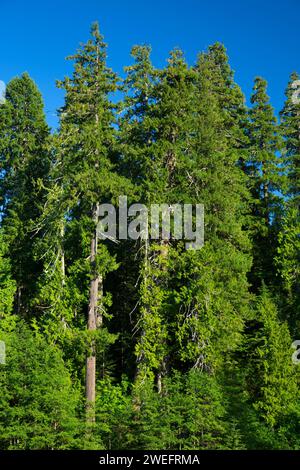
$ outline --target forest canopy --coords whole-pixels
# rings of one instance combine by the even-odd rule
[[[51,130],[46,122],[42,94],[27,72],[7,83],[0,109],[0,339],[6,348],[0,364],[0,449],[300,449],[300,366],[292,360],[292,343],[300,336],[300,76],[292,70],[279,119],[269,101],[266,79],[255,77],[249,107],[234,77],[224,45],[216,42],[198,55],[193,65],[187,64],[183,52],[178,47],[170,52],[165,68],[156,68],[152,63],[150,45],[134,45],[122,79],[107,65],[107,47],[96,22],[89,38],[71,57],[73,73],[56,84],[64,93],[64,104],[59,110],[59,129]],[[184,242],[175,238],[99,239],[97,228],[100,204],[113,204],[118,212],[118,200],[124,194],[130,204],[204,205],[204,247],[187,250]]]

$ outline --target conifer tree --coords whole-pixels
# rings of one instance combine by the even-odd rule
[[[19,449],[68,449],[81,447],[79,436],[81,429],[77,414],[80,406],[78,384],[72,384],[70,374],[63,361],[62,354],[57,347],[48,345],[42,336],[31,331],[23,320],[18,320],[14,326],[4,327],[1,319],[0,328],[0,339],[6,343],[6,357],[5,364],[0,364],[0,388],[1,392],[0,403],[0,450]]]
[[[84,314],[84,309],[88,311],[87,329],[89,333],[89,344],[86,363],[86,394],[88,419],[94,422],[94,409],[96,385],[96,342],[97,329],[102,337],[106,330],[102,328],[106,301],[103,284],[106,273],[117,268],[115,260],[109,253],[106,245],[97,239],[98,210],[100,202],[109,202],[113,196],[117,195],[120,188],[120,178],[113,172],[112,156],[114,151],[113,106],[108,95],[116,89],[116,75],[106,66],[106,46],[99,31],[98,24],[93,24],[92,29],[92,38],[71,57],[74,62],[74,72],[72,77],[59,82],[59,87],[64,88],[66,93],[65,104],[60,112],[60,126],[58,142],[57,170],[61,176],[59,183],[59,201],[63,208],[63,218],[66,222],[64,241],[68,255],[68,265],[65,266],[66,274],[73,278],[69,282],[73,284],[82,302],[78,309]],[[83,327],[84,316],[74,324]]]
[[[210,376],[200,371],[192,370],[185,374],[177,372],[163,379],[165,394],[159,395],[149,387],[144,387],[142,392],[143,402],[137,422],[137,429],[135,446],[139,449],[159,449],[163,448],[167,450],[176,449],[184,450],[191,449],[220,449],[226,447],[224,443],[226,430],[225,418],[226,414],[221,390],[214,377]]]
[[[125,158],[131,152],[132,157],[128,167],[133,175],[137,175],[137,181],[142,200],[149,208],[151,204],[165,204],[169,205],[185,200],[179,189],[180,170],[185,157],[184,153],[188,146],[191,111],[193,82],[191,74],[180,50],[174,50],[170,55],[166,69],[161,71],[154,71],[149,58],[149,47],[136,47],[132,50],[137,63],[128,69],[128,76],[125,83],[131,86],[130,93],[125,102],[129,109],[121,121],[121,136],[127,134],[122,148]],[[169,291],[168,287],[170,242],[166,240],[154,241],[149,242],[145,239],[142,249],[144,257],[141,261],[140,303],[139,314],[137,321],[140,337],[136,347],[138,362],[138,377],[142,384],[147,377],[152,380],[156,376],[158,391],[161,391],[162,377],[167,371],[167,358],[170,352],[167,343],[169,316]]]
[[[169,55],[167,67],[163,70],[157,72],[153,90],[154,104],[151,110],[150,116],[153,128],[152,132],[151,159],[148,163],[147,176],[145,187],[147,204],[160,204],[170,208],[174,204],[185,203],[185,195],[181,186],[182,180],[187,178],[184,173],[185,163],[190,153],[191,125],[193,113],[193,103],[192,98],[193,86],[193,72],[187,65],[182,52],[178,49],[174,49]],[[176,240],[165,239],[160,229],[159,241],[150,243],[148,248],[150,261],[145,267],[144,282],[141,286],[141,302],[144,303],[142,313],[147,326],[137,350],[143,354],[144,343],[148,346],[148,351],[156,351],[156,358],[153,357],[152,371],[155,373],[158,392],[162,392],[163,377],[167,374],[171,366],[170,358],[172,353],[171,347],[174,330],[174,320],[172,309],[171,273],[172,269],[171,254],[177,244]],[[150,341],[147,345],[147,334]]]
[[[207,48],[209,49],[205,52],[200,54],[197,63],[196,68],[200,73],[204,63],[211,81],[210,84],[210,90],[214,95],[219,104],[224,121],[223,122],[226,132],[226,136],[230,141],[233,148],[239,148],[239,161],[243,161],[245,154],[245,146],[247,142],[247,138],[245,135],[247,120],[247,115],[244,96],[241,89],[234,80],[234,73],[230,66],[226,49],[222,43],[217,42]]]
[[[154,109],[156,105],[155,86],[157,82],[157,73],[150,62],[150,48],[146,46],[135,46],[132,50],[132,55],[135,61],[133,65],[126,68],[127,74],[123,89],[127,92],[124,103],[124,113],[120,121],[120,146],[122,158],[121,169],[125,166],[125,174],[129,176],[138,187],[138,193],[143,203],[150,204],[154,197],[152,184],[153,174],[157,165],[157,158],[154,152],[154,147],[156,140],[156,134],[154,120]],[[151,253],[148,240],[140,240],[139,256],[139,268],[136,275],[140,280],[140,290],[139,309],[136,316],[138,339],[136,346],[137,364],[136,382],[142,383],[149,378],[153,380],[154,370],[158,368],[160,352],[160,343],[158,339],[163,334],[161,328],[160,307],[161,299],[159,289],[154,293],[151,289],[152,275],[149,260]]]
[[[239,116],[238,109],[243,109],[243,101],[239,90],[232,81],[232,76],[224,50],[219,44],[200,56],[196,69],[194,100],[196,104],[190,155],[185,164],[186,179],[181,181],[181,187],[185,187],[186,197],[191,203],[204,203],[205,217],[205,240],[204,247],[197,251],[190,250],[176,255],[174,293],[177,306],[177,341],[174,348],[181,361],[187,366],[212,372],[217,370],[221,363],[229,358],[226,354],[233,350],[240,341],[244,321],[247,316],[248,288],[246,275],[250,266],[248,237],[244,229],[247,193],[243,174],[239,166]],[[220,99],[218,87],[226,94],[228,101]],[[226,81],[223,72],[227,77]]]
[[[287,182],[286,187],[285,215],[281,227],[279,235],[279,243],[277,261],[278,272],[282,285],[282,290],[285,307],[285,313],[293,329],[299,330],[300,280],[299,274],[300,246],[299,236],[300,230],[300,207],[299,203],[300,159],[300,107],[299,90],[300,82],[298,73],[292,73],[286,91],[286,101],[281,112],[281,121],[280,126],[284,141],[283,155],[285,162],[285,166]]]
[[[281,210],[281,201],[279,193],[282,189],[283,184],[280,163],[277,153],[281,146],[281,142],[273,109],[269,103],[269,99],[266,92],[267,82],[258,76],[255,80],[251,99],[252,107],[249,111],[249,157],[247,164],[246,173],[248,177],[248,185],[252,194],[251,208],[253,255],[254,259],[252,268],[251,281],[256,288],[263,281],[270,283],[274,282],[273,274],[274,270],[274,256],[276,252],[276,246],[278,221]]]
[[[134,188],[134,194],[128,194],[128,204],[146,202],[145,190],[147,175],[152,157],[153,127],[151,115],[155,101],[154,96],[155,70],[150,59],[151,50],[149,46],[134,46],[131,51],[131,55],[134,61],[132,65],[125,67],[126,76],[121,86],[124,98],[119,104],[118,132],[117,136],[118,150],[118,166],[120,173],[130,179]],[[136,359],[136,349],[138,338],[144,335],[144,326],[140,316],[141,302],[139,288],[144,278],[144,271],[148,262],[148,241],[143,239],[137,240],[120,240],[120,255],[123,261],[124,273],[121,266],[121,276],[115,280],[125,288],[121,290],[117,289],[114,294],[117,304],[122,303],[122,311],[118,313],[118,323],[115,328],[121,328],[119,339],[122,351],[120,355],[128,357],[127,364],[122,360],[124,370],[137,378],[140,373],[140,361]],[[116,273],[120,275],[120,270]]]
[[[256,301],[256,328],[249,328],[244,338],[247,357],[243,357],[247,372],[247,385],[253,406],[268,426],[276,439],[276,432],[280,436],[280,427],[285,427],[289,421],[291,430],[285,432],[294,432],[293,427],[299,416],[299,406],[297,396],[299,373],[292,361],[292,342],[287,323],[280,322],[277,308],[265,286]]]
[[[299,195],[300,191],[299,187],[300,147],[300,136],[299,132],[300,126],[300,100],[299,96],[300,78],[297,73],[292,73],[286,91],[286,100],[283,109],[280,114],[281,119],[281,123],[280,123],[282,134],[285,140],[285,150],[284,154],[288,175],[288,185],[287,194],[293,197],[293,202],[295,206],[299,205]]]
[[[1,176],[1,199],[4,235],[10,255],[14,261],[12,265],[12,275],[17,285],[15,311],[23,315],[28,315],[31,299],[34,294],[38,277],[41,271],[41,264],[34,259],[33,249],[34,227],[41,213],[45,194],[43,190],[43,184],[47,178],[50,160],[48,150],[49,130],[45,120],[42,97],[37,87],[28,74],[25,73],[20,77],[14,79],[6,86],[5,101],[0,107],[0,154]]]

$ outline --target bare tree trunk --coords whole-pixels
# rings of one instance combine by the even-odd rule
[[[86,361],[86,385],[87,421],[91,422],[95,422],[95,412],[94,408],[96,395],[96,352],[95,341],[92,340]],[[90,290],[88,312],[88,326],[87,324],[88,331],[95,331],[98,325],[102,324],[102,316],[99,312],[98,298],[99,292],[99,285],[101,285],[101,291],[102,289],[102,277],[95,273],[90,284]],[[97,252],[97,240],[96,229],[91,242],[90,255],[90,261],[93,268]],[[98,203],[94,209],[93,218],[96,224],[98,211]]]
[[[87,422],[95,422],[95,410],[96,388],[96,348],[95,341],[92,339],[89,352],[87,356],[86,363],[86,413]],[[96,271],[94,274],[90,284],[90,290],[88,312],[88,326],[87,324],[88,331],[95,331],[98,325],[102,324],[102,314],[99,319],[98,305],[99,285],[100,283],[102,294],[102,279]],[[93,208],[93,220],[95,224],[95,231],[91,241],[90,254],[90,262],[93,270],[97,251],[97,235],[96,226],[98,218],[99,202]],[[95,117],[96,128],[99,123],[99,116],[96,108]],[[97,47],[97,65],[99,65],[99,50]],[[96,87],[98,92],[98,84],[96,80]],[[94,168],[98,168],[98,163],[96,163]],[[98,150],[96,148],[96,154],[98,154]]]

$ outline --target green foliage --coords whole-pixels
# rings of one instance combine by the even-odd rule
[[[51,136],[45,122],[42,97],[27,73],[9,82],[5,101],[0,104],[0,340],[6,343],[6,364],[0,364],[0,449],[300,449],[299,369],[292,361],[292,336],[297,338],[300,324],[299,246],[299,105],[293,97],[299,76],[292,73],[279,126],[267,94],[267,82],[259,77],[255,78],[250,110],[234,78],[224,45],[216,43],[200,54],[194,67],[188,65],[180,48],[171,51],[165,67],[157,70],[151,62],[151,47],[137,45],[132,48],[132,64],[125,68],[126,75],[122,83],[107,65],[107,47],[96,23],[92,25],[91,38],[69,58],[73,63],[73,73],[57,84],[65,92],[58,131]],[[204,204],[205,219],[205,245],[199,250],[186,249],[185,240],[176,240],[171,222],[171,239],[101,240],[97,236],[98,208],[101,203],[117,204],[119,195],[127,194],[129,204]],[[95,379],[96,399],[83,394]],[[87,381],[86,359],[93,373]]]
[[[7,247],[4,242],[2,232],[0,232],[0,319],[4,319],[12,312],[14,296],[15,292],[15,283],[11,277],[11,268],[9,255]]]
[[[49,147],[49,130],[45,120],[42,97],[37,87],[26,72],[20,77],[15,78],[9,82],[6,89],[5,102],[0,107],[0,197],[2,209],[2,223],[4,236],[11,258],[15,260],[11,267],[13,276],[17,285],[17,310],[24,315],[28,312],[31,299],[34,294],[38,277],[41,272],[41,266],[34,258],[34,239],[35,225],[41,213],[45,197],[43,183],[47,180],[50,162]]]
[[[226,437],[230,424],[226,423],[227,416],[224,397],[220,387],[213,376],[192,369],[188,374],[177,373],[165,379],[163,396],[158,395],[149,382],[144,384],[140,397],[142,401],[136,420],[137,432],[138,439],[135,444],[135,448],[150,449],[165,449],[169,450],[176,449],[184,450],[191,449],[214,449],[231,448],[226,441]],[[238,433],[236,433],[237,442],[239,440]]]
[[[283,220],[282,229],[279,235],[279,243],[277,260],[279,271],[282,281],[282,285],[284,290],[288,295],[290,301],[296,301],[295,307],[297,308],[297,299],[299,296],[300,274],[300,241],[299,237],[300,229],[300,225],[299,212],[297,208],[288,206],[285,217]]]
[[[252,107],[249,111],[248,142],[249,157],[244,163],[244,169],[248,177],[248,185],[251,193],[250,214],[250,231],[252,240],[253,264],[250,278],[255,290],[264,282],[274,285],[274,258],[276,250],[278,227],[278,220],[282,211],[282,203],[280,191],[284,190],[285,181],[282,171],[282,162],[277,153],[282,147],[282,142],[273,109],[269,102],[267,94],[267,82],[260,77],[256,77],[251,98]]]
[[[297,94],[297,81],[299,81],[299,75],[295,72],[291,74],[286,91],[286,101],[280,114],[281,118],[281,132],[285,141],[285,146],[283,154],[285,158],[285,162],[288,173],[288,194],[295,198],[299,203],[299,186],[300,152],[300,148],[299,144],[300,138],[299,134],[300,120],[300,112],[299,91]],[[296,94],[296,101],[294,98]]]
[[[280,421],[281,416],[288,415],[295,406],[297,399],[297,393],[298,389],[297,380],[300,377],[291,360],[291,347],[292,341],[286,323],[281,324],[278,319],[278,314],[276,306],[269,296],[265,290],[257,301],[257,316],[258,326],[255,332],[248,340],[247,347],[251,348],[249,366],[253,368],[250,373],[250,377],[252,392],[256,390],[254,407],[259,410],[262,417],[269,424],[273,427]]]
[[[238,359],[239,367],[232,371],[232,375],[238,376],[237,380],[230,379],[231,385],[229,398],[234,391],[236,397],[235,402],[230,405],[231,411],[238,417],[238,425],[247,448],[254,449],[292,449],[299,448],[298,430],[299,424],[299,401],[298,397],[299,377],[299,371],[292,361],[292,342],[287,323],[279,320],[277,307],[266,288],[264,288],[253,307],[254,318],[247,323],[240,357]]]
[[[300,291],[299,288],[299,270],[300,248],[299,242],[300,224],[299,199],[300,189],[299,191],[300,145],[300,113],[299,94],[297,87],[299,83],[299,74],[292,73],[287,87],[286,94],[287,98],[281,113],[281,131],[284,138],[284,149],[283,153],[285,164],[287,183],[285,192],[287,199],[284,207],[285,211],[278,237],[277,270],[278,276],[281,282],[280,286],[282,294],[282,307],[285,317],[288,318],[292,331],[298,334],[299,322]]]
[[[70,375],[64,363],[61,351],[57,347],[51,346],[39,335],[33,334],[23,321],[19,321],[13,331],[7,332],[1,328],[0,333],[1,340],[6,343],[6,365],[1,364],[0,388],[1,392],[0,405],[0,449],[57,449],[76,448],[80,443],[78,439],[80,430],[80,423],[77,415],[80,397],[78,386],[71,381]]]
[[[134,426],[134,417],[132,399],[130,394],[128,381],[123,378],[121,384],[115,384],[108,378],[98,381],[97,388],[96,415],[97,423],[95,433],[96,437],[103,443],[105,449],[125,449],[131,447],[134,436],[132,429]]]

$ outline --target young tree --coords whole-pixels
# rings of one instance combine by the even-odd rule
[[[247,373],[246,386],[248,390],[253,407],[269,428],[274,440],[282,439],[282,435],[294,432],[293,428],[296,424],[299,417],[298,390],[299,373],[292,361],[292,342],[287,323],[280,322],[277,308],[265,286],[256,301],[255,310],[255,318],[252,327],[247,329],[244,339],[244,347],[247,355],[242,357],[243,362],[241,366]],[[297,441],[297,435],[292,439]]]
[[[68,371],[65,366],[61,352],[57,347],[48,345],[43,337],[31,331],[23,320],[19,320],[13,329],[4,327],[0,322],[0,339],[6,343],[6,359],[5,364],[0,364],[0,446],[1,450],[20,449],[69,449],[81,447],[79,436],[82,429],[77,415],[80,403],[79,398],[79,389],[72,382]]]

